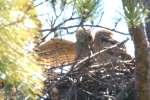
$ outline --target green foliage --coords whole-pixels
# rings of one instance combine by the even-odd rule
[[[143,6],[142,2],[141,2],[138,0],[122,0],[123,6],[125,17],[129,27],[137,26],[142,23],[143,23],[143,19],[144,21],[146,14],[147,16],[147,9]]]
[[[44,76],[43,78],[43,72],[42,68],[35,63],[36,62],[34,57],[32,53],[28,54],[24,46],[28,43],[26,42],[32,41],[33,37],[35,37],[38,33],[38,29],[40,26],[40,22],[35,18],[36,14],[35,10],[33,7],[32,2],[29,1],[31,0],[0,0],[0,51],[0,79],[5,81],[4,88],[0,90],[5,92],[5,97],[6,95],[12,97],[9,95],[13,92],[15,92],[11,89],[15,87],[17,91],[16,91],[15,95],[19,100],[27,97],[31,99],[35,99],[37,93],[39,96],[42,92]]]
[[[75,4],[77,11],[79,15],[80,16],[85,19],[86,19],[92,16],[92,14],[93,16],[96,11],[96,9],[98,5],[101,0],[75,0]]]

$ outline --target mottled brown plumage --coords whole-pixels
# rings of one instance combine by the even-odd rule
[[[97,61],[102,64],[103,63],[113,62],[119,60],[131,59],[131,58],[126,52],[126,50],[125,45],[120,45],[122,46],[116,47],[101,54],[96,57]],[[95,33],[94,42],[94,48],[95,52],[97,52],[113,45],[119,42],[113,39],[112,38],[112,32],[107,30],[100,30]]]
[[[36,52],[37,52],[39,57],[38,57],[37,61],[38,60],[41,64],[46,65],[49,67],[47,68],[51,67],[55,67],[65,65],[73,62],[76,56],[75,49],[75,44],[72,42],[67,40],[61,39],[55,38],[57,39],[52,39],[43,44],[39,45],[41,46],[36,47]]]
[[[91,52],[93,40],[91,34],[92,33],[88,30],[82,29],[84,28],[79,28],[76,32],[76,37],[77,41],[76,44],[76,59],[82,59],[83,58],[91,55]]]
[[[37,60],[42,64],[44,65],[48,65],[48,69],[50,67],[55,67],[74,62],[76,60],[78,60],[91,55],[91,51],[90,51],[92,43],[93,42],[92,37],[90,33],[91,32],[82,28],[80,28],[76,30],[76,36],[77,42],[75,43],[72,42],[67,40],[55,38],[48,41],[35,48],[35,50],[38,54],[39,56]]]
[[[119,42],[111,38],[112,32],[106,30],[101,30],[96,32],[95,36],[94,41],[89,30],[86,30],[82,28],[80,28],[76,30],[76,39],[77,39],[76,43],[74,43],[70,41],[62,39],[55,38],[50,40],[45,43],[40,45],[41,46],[36,47],[36,52],[37,52],[39,56],[37,60],[42,64],[44,65],[48,65],[48,69],[50,67],[54,67],[61,66],[67,64],[69,64],[75,62],[75,60],[79,60],[89,56],[90,56],[92,51],[97,52],[103,49],[111,46]],[[126,52],[126,49],[124,45],[123,45],[119,47],[116,47],[113,49],[96,56],[97,61],[102,64],[103,63],[109,62],[111,61],[115,61],[119,59],[127,60],[131,58]]]
[[[56,85],[52,84],[51,87],[50,96],[51,94],[51,99],[54,100],[61,100],[60,97],[60,92]]]

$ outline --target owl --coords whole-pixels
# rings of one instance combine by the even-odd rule
[[[85,28],[80,28],[76,30],[76,40],[77,40],[75,44],[76,50],[76,59],[81,59],[85,57],[87,57],[91,55],[92,46],[93,40],[91,34],[92,33],[88,30],[83,29]]]
[[[131,56],[126,53],[126,48],[124,44],[122,44],[122,45],[118,47],[118,46],[110,50],[107,50],[107,51],[100,54],[96,56],[96,60],[100,63],[102,64],[105,63],[113,62],[119,60],[124,60],[131,59]],[[95,33],[95,34],[93,46],[94,50],[94,52],[98,52],[99,51],[109,47],[117,43],[119,43],[119,42],[113,39],[112,38],[112,32],[107,30],[100,30]]]

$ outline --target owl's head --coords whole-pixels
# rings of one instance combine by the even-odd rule
[[[89,43],[93,40],[91,34],[90,30],[87,30],[83,28],[80,28],[76,30],[76,36],[77,42],[84,43]]]
[[[100,38],[111,38],[112,36],[112,32],[107,30],[100,30],[95,33],[95,37]]]
[[[116,42],[116,41],[112,39],[112,32],[108,30],[100,30],[95,33],[94,41],[97,42],[104,43],[108,43],[115,44]]]

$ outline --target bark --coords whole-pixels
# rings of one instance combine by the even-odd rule
[[[145,22],[147,36],[148,38],[149,44],[150,42],[150,21],[147,20],[150,20],[150,5],[149,7],[150,3],[150,0],[142,0],[144,5],[148,10],[149,11],[146,17],[145,21],[146,23]],[[149,78],[149,85],[150,83],[150,67],[149,70],[149,76],[148,74]],[[149,96],[150,94],[150,85],[149,87]],[[149,62],[150,64],[150,60],[149,58]]]
[[[148,59],[149,59],[148,47],[148,43],[147,39],[143,25],[138,25],[140,26],[134,27],[129,29],[130,32],[134,43],[135,49],[135,55],[136,63],[135,78],[136,95],[136,100],[150,100],[149,93],[149,91],[148,86],[149,88],[148,82],[149,84],[148,79],[149,81],[148,77],[149,63]]]
[[[144,5],[149,11],[148,16],[147,14],[146,20],[149,19],[150,19],[150,0],[142,0],[144,1]],[[150,41],[150,21],[149,21],[147,22],[146,23],[146,31],[148,38],[149,43]]]
[[[146,30],[148,38],[149,43],[150,41],[150,22],[146,22]],[[145,20],[150,19],[150,14],[149,12],[146,18],[147,19]]]

